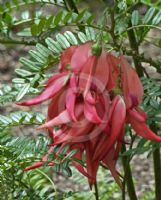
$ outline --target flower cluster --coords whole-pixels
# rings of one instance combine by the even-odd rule
[[[48,159],[48,155],[52,150],[55,145],[60,145],[61,150],[67,144],[71,145],[69,151],[73,149],[79,150],[72,157],[81,160],[84,155],[86,163],[84,167],[76,162],[71,163],[83,174],[88,177],[90,186],[95,183],[98,168],[101,163],[107,167],[111,172],[118,184],[120,184],[119,174],[116,169],[116,162],[124,140],[124,131],[126,123],[130,125],[138,135],[144,138],[155,141],[161,141],[161,138],[153,133],[146,124],[147,114],[138,106],[141,102],[143,94],[143,88],[140,80],[137,74],[127,61],[124,56],[117,57],[102,50],[96,55],[92,48],[94,43],[88,42],[77,46],[72,46],[65,50],[60,57],[59,72],[51,77],[47,82],[45,89],[39,96],[27,101],[18,103],[19,105],[28,106],[39,104],[47,100],[51,99],[48,109],[48,115],[46,123],[39,127],[47,129],[52,141],[48,154],[40,161],[25,169],[26,170],[41,166]],[[54,165],[54,160],[47,165]],[[56,154],[59,154],[60,150]]]

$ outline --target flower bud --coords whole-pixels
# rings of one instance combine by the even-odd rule
[[[97,56],[101,56],[100,55],[102,51],[102,47],[97,43],[96,42],[93,46],[92,44],[91,50],[92,48],[92,54]]]

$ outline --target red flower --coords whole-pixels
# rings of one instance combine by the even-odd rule
[[[21,105],[25,105],[29,106],[39,104],[47,100],[52,99],[48,107],[48,117],[46,123],[39,127],[47,129],[52,140],[52,143],[48,153],[41,161],[27,168],[27,170],[44,165],[42,164],[48,160],[48,155],[54,146],[59,144],[60,148],[56,155],[58,156],[61,150],[66,144],[70,145],[69,151],[75,148],[79,150],[72,156],[82,161],[82,156],[86,155],[86,163],[85,167],[73,161],[73,165],[84,175],[88,177],[90,186],[95,183],[98,167],[102,163],[108,167],[118,184],[121,185],[118,172],[115,167],[118,156],[122,146],[124,134],[124,128],[126,123],[130,123],[137,134],[147,139],[157,141],[161,141],[161,138],[153,133],[146,124],[146,114],[139,107],[143,94],[143,88],[138,75],[123,56],[119,58],[106,53],[103,49],[99,56],[93,55],[91,50],[92,46],[92,42],[88,42],[78,46],[73,46],[65,50],[60,57],[59,72],[49,79],[43,92],[38,96],[30,100],[23,102],[17,104]],[[54,157],[53,161],[48,163],[49,166],[54,165]],[[53,128],[58,126],[58,131]]]

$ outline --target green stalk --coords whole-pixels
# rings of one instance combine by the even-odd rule
[[[160,200],[161,198],[161,165],[160,152],[160,148],[155,148],[154,152],[153,153],[153,162],[154,168],[155,184],[155,200]],[[157,128],[154,122],[150,127],[153,131],[153,132],[157,133]]]
[[[139,50],[137,40],[135,36],[135,33],[133,29],[130,29],[130,28],[132,25],[130,21],[129,25],[129,29],[127,33],[128,33],[129,42],[130,42],[131,49],[135,52],[133,56],[133,60],[135,65],[136,70],[139,76],[140,77],[144,75],[143,70],[141,63],[142,62],[138,59],[137,55],[139,55]]]
[[[155,180],[155,198],[156,200],[160,200],[161,198],[161,165],[160,152],[160,148],[156,148],[153,153],[154,172]],[[137,55],[139,55],[139,50],[137,42],[134,31],[135,30],[131,29],[131,23],[128,25],[130,25],[128,29],[128,34],[129,40],[131,47],[131,49],[136,53],[133,55],[133,59],[135,64],[136,70],[139,76],[139,77],[143,76],[143,69],[141,65],[141,61],[139,60]],[[157,129],[155,125],[155,123],[154,122],[151,126],[151,128],[153,131],[153,132],[157,133]]]
[[[154,170],[155,182],[155,200],[160,200],[161,198],[161,166],[160,153],[160,149],[158,148],[154,150],[153,155]]]
[[[95,199],[98,200],[99,200],[99,195],[98,191],[97,180],[95,184],[94,183],[95,194],[94,192],[95,196]]]
[[[24,45],[35,46],[37,42],[35,41],[20,40],[16,40],[12,39],[14,40],[10,39],[3,38],[1,39],[0,37],[0,44],[9,44],[18,45],[16,44],[20,45]]]
[[[123,166],[124,172],[124,184],[128,185],[127,186],[128,196],[129,194],[130,200],[137,200],[137,196],[135,190],[134,184],[132,176],[132,174],[129,161],[129,157],[127,156],[123,156],[122,159]],[[126,147],[127,146],[123,145],[122,150],[124,152],[126,151]]]

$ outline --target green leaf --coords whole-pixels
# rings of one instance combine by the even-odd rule
[[[47,44],[50,50],[54,52],[55,53],[60,54],[63,50],[59,43],[55,41],[51,38],[47,38],[45,41]]]
[[[29,71],[22,69],[16,69],[15,72],[19,75],[23,77],[25,77],[33,75],[34,74]]]
[[[43,123],[45,119],[44,115],[42,113],[38,112],[36,114],[36,120],[41,123]]]
[[[66,144],[62,149],[60,153],[63,154],[65,154],[68,149],[69,149],[70,145],[68,144]]]
[[[63,15],[63,12],[62,11],[60,12],[55,16],[54,23],[56,26],[59,24],[62,19]]]
[[[69,158],[70,158],[78,152],[78,149],[74,149],[72,150],[67,154],[66,159]]]
[[[61,47],[65,49],[71,46],[70,45],[70,44],[67,40],[63,35],[59,33],[59,34],[56,35],[57,42],[61,45]]]
[[[30,84],[25,84],[27,85],[23,85],[25,86],[21,89],[16,98],[16,102],[17,101],[21,100],[28,91],[30,87]]]
[[[96,39],[95,35],[96,36],[93,28],[89,27],[86,27],[85,31],[86,33],[86,37],[87,35],[88,40],[95,40]]]
[[[152,8],[149,9],[146,13],[143,19],[143,24],[148,24],[151,20],[156,10],[156,9],[152,7]]]
[[[22,117],[19,112],[15,112],[17,113],[10,113],[10,116],[14,122],[19,123],[21,118],[22,118]]]
[[[46,20],[44,17],[43,20],[42,18],[37,26],[37,32],[40,33],[42,32],[45,26]]]
[[[91,15],[86,21],[87,24],[90,25],[92,23],[94,19],[94,15]]]
[[[88,41],[88,39],[84,33],[83,32],[79,32],[78,35],[78,37],[82,43],[86,43],[84,42]]]
[[[13,122],[12,121],[10,118],[9,118],[5,116],[1,115],[0,116],[0,121],[5,124],[7,125]]]
[[[49,54],[50,56],[50,51],[44,46],[42,44],[38,43],[36,46],[36,48],[41,54],[43,56],[47,58],[48,58]]]
[[[136,11],[133,11],[131,21],[133,26],[135,26],[139,24],[139,17],[140,19],[138,10],[134,10]]]
[[[161,21],[161,9],[155,16],[152,21],[152,24],[155,25],[159,24]]]
[[[23,58],[23,57],[18,60],[25,66],[34,71],[39,71],[40,69],[36,64],[36,63],[26,58]]]
[[[82,20],[86,11],[87,10],[83,10],[82,12],[81,10],[81,14],[80,12],[78,16],[77,16],[75,21],[78,22]]]
[[[12,22],[12,16],[8,13],[3,13],[2,16],[3,21],[8,24],[11,24]]]
[[[29,53],[31,56],[32,57],[39,62],[43,64],[47,62],[47,61],[46,57],[37,51],[33,50],[30,50]]]
[[[24,84],[25,82],[26,81],[22,78],[15,78],[11,81],[14,83],[19,84]]]
[[[70,168],[69,167],[65,167],[67,168],[63,169],[63,173],[67,175],[69,177],[73,176],[72,175],[72,172]]]
[[[38,25],[37,24],[33,24],[31,27],[31,32],[32,36],[37,36],[38,32]]]
[[[78,45],[78,42],[76,38],[72,32],[68,31],[67,30],[64,34],[64,35],[70,43],[70,44],[74,45]]]
[[[46,20],[45,27],[45,28],[49,28],[52,23],[53,23],[54,17],[55,16],[51,16]]]
[[[63,20],[64,24],[67,24],[71,18],[72,21],[72,15],[73,13],[72,12],[68,12],[65,16]]]

